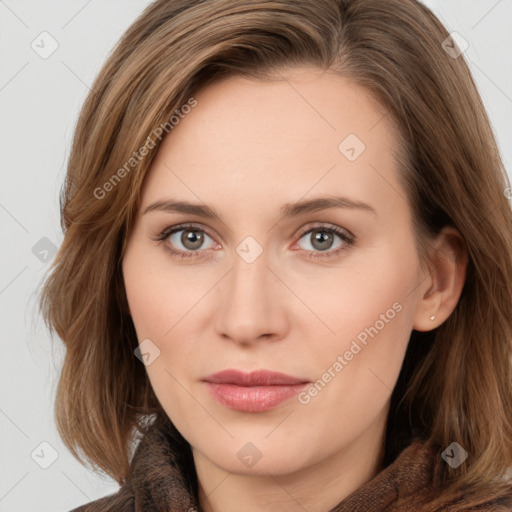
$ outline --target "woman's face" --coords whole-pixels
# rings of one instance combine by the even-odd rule
[[[384,111],[365,90],[336,75],[309,68],[296,68],[282,80],[260,82],[236,77],[217,82],[196,94],[197,105],[177,123],[159,150],[144,184],[136,223],[128,241],[123,266],[128,302],[151,384],[166,413],[195,451],[230,473],[284,474],[352,453],[352,459],[378,451],[382,443],[391,392],[395,385],[414,323],[423,278],[413,237],[411,211],[399,180],[394,151],[398,149],[396,134]],[[304,384],[243,387],[208,384],[203,380],[225,369],[275,371],[294,377]]]

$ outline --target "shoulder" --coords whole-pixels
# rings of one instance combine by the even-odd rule
[[[135,512],[134,497],[126,492],[124,488],[121,488],[117,493],[96,500],[78,507],[68,512]]]
[[[379,499],[383,507],[373,509],[389,512],[409,512],[413,511],[432,512],[508,512],[512,511],[512,485],[490,487],[486,490],[480,490],[477,496],[472,489],[462,489],[455,501],[453,495],[449,496],[444,494],[445,484],[443,483],[442,472],[444,461],[441,456],[443,449],[430,439],[426,440],[416,439],[400,453],[394,461],[364,487],[360,491],[363,498]],[[352,510],[363,510],[363,508],[355,508]]]

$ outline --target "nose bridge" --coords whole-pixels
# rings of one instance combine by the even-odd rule
[[[276,280],[271,271],[267,268],[268,262],[267,253],[261,250],[258,255],[252,241],[248,240],[239,244],[233,258],[233,264],[232,269],[226,277],[217,311],[217,328],[220,334],[239,342],[249,342],[254,341],[263,336],[281,336],[285,327],[285,316],[280,299],[281,295],[278,290]]]

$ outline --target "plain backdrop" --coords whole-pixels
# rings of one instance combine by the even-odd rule
[[[115,42],[149,2],[145,0],[56,0],[52,1],[0,0],[0,220],[2,245],[0,273],[1,348],[0,369],[0,462],[0,511],[66,512],[79,505],[116,491],[118,486],[106,477],[94,474],[79,464],[65,448],[56,431],[53,415],[55,389],[63,354],[62,344],[57,337],[53,345],[36,309],[37,286],[62,240],[59,217],[59,192],[62,185],[74,127],[80,107],[94,78]],[[512,34],[512,0],[430,0],[425,3],[435,11],[451,32],[456,30],[469,44],[465,56],[473,72],[490,116],[509,175],[512,161]]]

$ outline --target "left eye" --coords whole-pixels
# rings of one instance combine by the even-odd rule
[[[334,228],[319,227],[310,230],[303,234],[300,240],[305,239],[307,242],[305,247],[300,247],[308,251],[317,251],[324,252],[330,250],[336,250],[345,243],[350,243],[350,240],[348,236]],[[336,236],[339,240],[338,244],[334,246]]]

